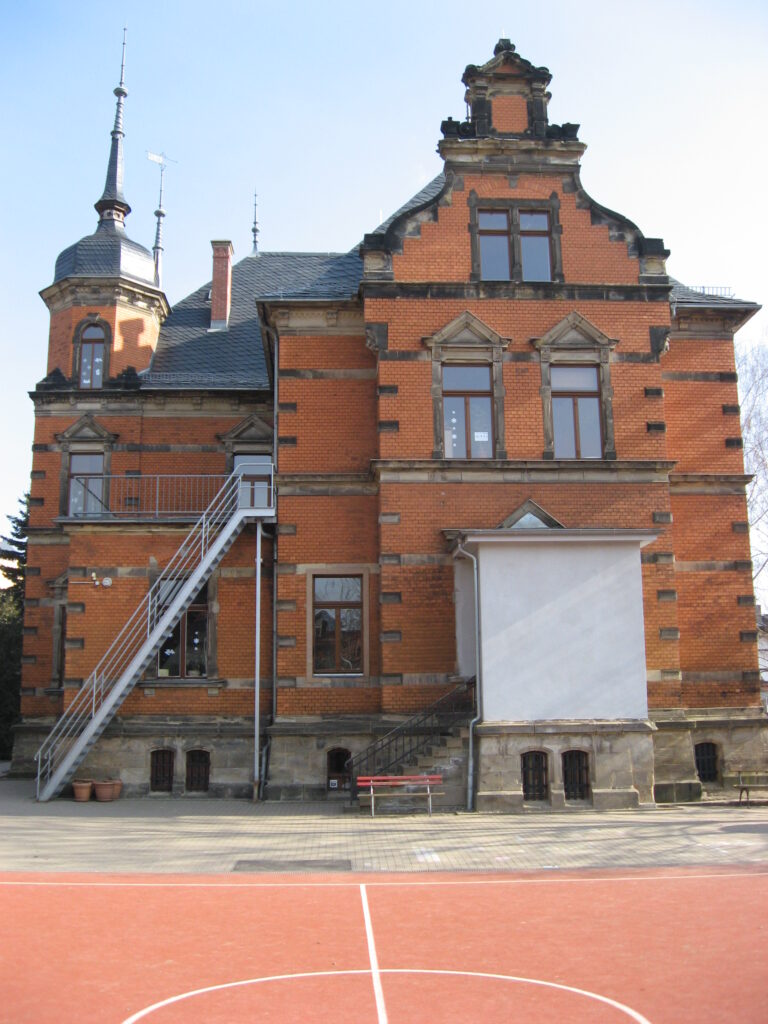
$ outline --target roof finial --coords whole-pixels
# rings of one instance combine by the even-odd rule
[[[254,216],[252,229],[253,241],[253,248],[251,254],[253,256],[258,255],[258,240],[259,230],[257,218],[257,193],[254,191]]]
[[[111,228],[123,228],[125,216],[131,211],[123,193],[123,158],[122,141],[124,137],[123,126],[123,113],[124,101],[127,94],[124,83],[126,42],[127,29],[123,29],[123,38],[120,83],[114,90],[114,94],[117,98],[114,126],[111,135],[112,141],[106,179],[103,194],[94,207],[100,215],[100,227]]]
[[[163,251],[162,240],[162,221],[166,214],[163,206],[164,176],[168,159],[164,153],[158,155],[147,150],[147,157],[151,161],[160,165],[160,182],[158,207],[154,212],[157,222],[155,240],[153,248],[155,271],[155,284],[158,288],[162,288],[162,255]]]

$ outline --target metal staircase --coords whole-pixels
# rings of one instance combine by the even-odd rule
[[[129,619],[124,625],[73,700],[66,708],[37,752],[37,800],[46,801],[58,795],[73,775],[152,660],[164,639],[232,545],[246,521],[271,519],[274,515],[274,492],[271,465],[242,466],[230,475]]]
[[[402,768],[419,755],[439,743],[442,736],[450,732],[452,728],[468,724],[474,714],[475,704],[474,679],[459,684],[427,708],[415,714],[372,743],[363,751],[348,760],[345,767],[350,777],[350,797],[352,804],[358,800],[357,781],[358,776],[392,774],[402,773]]]

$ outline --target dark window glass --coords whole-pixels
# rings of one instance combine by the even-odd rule
[[[150,786],[150,790],[156,792],[172,792],[174,772],[174,751],[169,749],[159,749],[151,752]]]
[[[157,670],[158,677],[180,678],[203,677],[207,675],[207,629],[208,623],[207,584],[200,591],[178,621],[167,633],[158,651]],[[163,582],[156,599],[155,622],[169,605],[183,584],[183,579],[172,579]]]
[[[555,457],[566,459],[598,459],[602,457],[602,438],[600,405],[597,368],[592,366],[553,366],[551,370],[553,426]]]
[[[493,458],[494,450],[490,366],[443,366],[443,408],[444,452],[446,458]]]
[[[80,363],[79,384],[81,388],[100,388],[103,383],[103,378],[105,347],[105,337],[103,329],[95,325],[87,327],[82,331],[80,345]]]
[[[711,742],[702,742],[695,745],[695,761],[697,773],[701,782],[714,782],[718,781],[717,753],[717,748],[715,744]]]
[[[530,751],[522,755],[523,796],[525,801],[534,801],[547,800],[549,796],[548,773],[548,759],[545,751]]]
[[[588,799],[590,795],[589,770],[589,761],[587,752],[576,750],[571,750],[563,753],[562,762],[564,787],[566,800],[581,800]]]
[[[209,790],[210,767],[210,753],[205,750],[190,750],[186,756],[186,778],[185,789],[190,792],[205,792]]]
[[[313,580],[314,605],[313,609],[314,629],[313,660],[315,674],[361,674],[363,669],[362,632],[362,578],[358,576],[340,577],[318,577]]]
[[[551,261],[549,215],[544,212],[524,212],[520,211],[520,234],[522,273],[522,281],[551,281]]]
[[[69,516],[92,516],[101,514],[105,511],[103,470],[104,456],[99,453],[71,454],[70,462]]]

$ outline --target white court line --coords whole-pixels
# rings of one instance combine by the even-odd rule
[[[360,889],[370,965],[378,1018],[378,1024],[388,1024],[388,1020],[381,981],[373,932],[365,884],[361,884]]]
[[[370,880],[365,883],[369,887],[433,886],[438,887],[463,886],[596,884],[620,882],[702,880],[768,877],[768,869],[762,866],[755,871],[710,873],[579,877],[564,877],[549,876],[534,878],[424,879],[419,878],[384,881]],[[75,887],[98,888],[192,888],[232,889],[327,888],[358,888],[359,882],[329,882],[298,881],[292,882],[230,882],[96,881],[62,880],[57,881],[0,879],[0,887]],[[565,870],[595,870],[591,869],[560,869]],[[401,872],[394,871],[387,874],[397,874]]]
[[[384,969],[379,973],[390,974],[411,974],[453,976],[517,982],[572,993],[608,1005],[624,1014],[637,1024],[652,1024],[646,1017],[624,1004],[605,996],[583,989],[559,983],[530,978],[493,973],[452,970],[400,968],[396,969]],[[229,989],[278,981],[369,974],[368,970],[344,970],[338,971],[309,972],[248,979],[202,988],[179,994],[146,1007],[124,1020],[121,1024],[135,1024],[139,1021],[145,1019],[155,1011],[196,996]]]

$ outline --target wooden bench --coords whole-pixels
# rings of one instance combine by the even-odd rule
[[[750,789],[764,789],[768,788],[768,773],[754,770],[738,770],[739,805],[741,804],[744,793],[746,793],[746,802],[748,807],[750,802]]]
[[[431,817],[432,811],[432,796],[443,795],[433,788],[442,784],[442,775],[388,776],[361,776],[357,778],[358,795],[370,795],[371,803],[371,817],[375,817],[375,800],[383,797],[394,796],[422,798],[427,798],[428,812]]]

